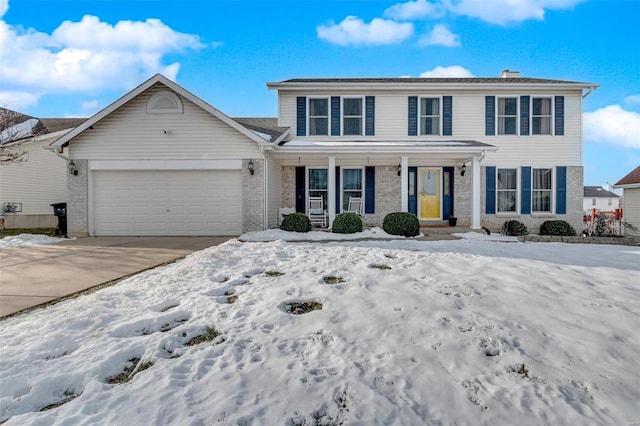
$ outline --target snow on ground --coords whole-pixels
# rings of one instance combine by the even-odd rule
[[[408,240],[337,242],[242,242],[235,240],[192,254],[182,261],[142,273],[103,290],[0,322],[3,351],[0,366],[0,421],[8,419],[6,425],[82,424],[279,425],[444,425],[637,424],[640,420],[640,330],[640,249],[632,247],[576,244],[500,242],[475,239],[448,241]],[[155,363],[124,384],[108,384],[106,378],[121,373],[133,358]],[[285,311],[286,303],[311,300],[322,303],[322,309],[296,316]],[[212,341],[190,346],[186,343],[209,325],[223,334]],[[343,278],[339,284],[324,284],[327,277]]]
[[[313,231],[305,233],[291,232],[285,231],[278,229],[270,229],[265,231],[251,232],[243,234],[238,238],[242,241],[253,242],[261,242],[282,240],[285,241],[311,241],[342,240],[373,239],[401,239],[406,238],[401,236],[393,235],[387,233],[379,227],[373,227],[362,232],[350,234],[333,233],[329,231]]]
[[[65,238],[61,238],[51,237],[46,235],[34,234],[20,234],[13,236],[8,236],[0,239],[0,249],[10,247],[18,247],[49,244],[54,244],[66,240]]]

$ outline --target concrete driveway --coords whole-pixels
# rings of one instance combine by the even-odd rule
[[[90,237],[66,241],[56,244],[0,249],[0,317],[2,317],[130,275],[185,256],[195,251],[219,244],[233,237]]]

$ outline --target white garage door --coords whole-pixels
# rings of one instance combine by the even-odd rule
[[[242,230],[242,214],[241,171],[104,171],[95,171],[93,176],[94,198],[94,235],[239,235]]]

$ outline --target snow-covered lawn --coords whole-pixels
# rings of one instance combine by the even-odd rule
[[[51,236],[36,234],[19,234],[14,236],[8,236],[0,239],[0,249],[8,247],[18,247],[38,245],[53,244],[67,240],[65,238],[49,237]]]
[[[470,238],[456,241],[377,240],[350,242],[241,242],[236,240],[192,254],[181,262],[141,273],[107,289],[0,322],[1,359],[0,368],[0,421],[8,419],[7,425],[29,424],[326,425],[542,425],[627,425],[640,423],[640,248],[577,244],[504,242]],[[286,312],[288,302],[319,301],[323,308],[299,316]],[[132,365],[131,359],[139,359],[139,373],[126,383],[107,383],[128,380],[127,374],[114,378]],[[189,345],[208,328],[210,341]]]

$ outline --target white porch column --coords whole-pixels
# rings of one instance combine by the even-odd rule
[[[473,229],[481,229],[481,207],[480,196],[481,192],[480,183],[480,162],[478,157],[474,156],[472,159],[472,165],[471,169],[472,173],[472,196],[471,227]]]
[[[336,206],[335,204],[336,200],[336,195],[335,190],[336,190],[335,167],[335,157],[328,157],[329,162],[328,167],[327,181],[328,187],[328,195],[327,206],[329,218],[328,226],[330,229],[335,218]]]
[[[401,157],[401,211],[406,212],[408,211],[408,157]]]

